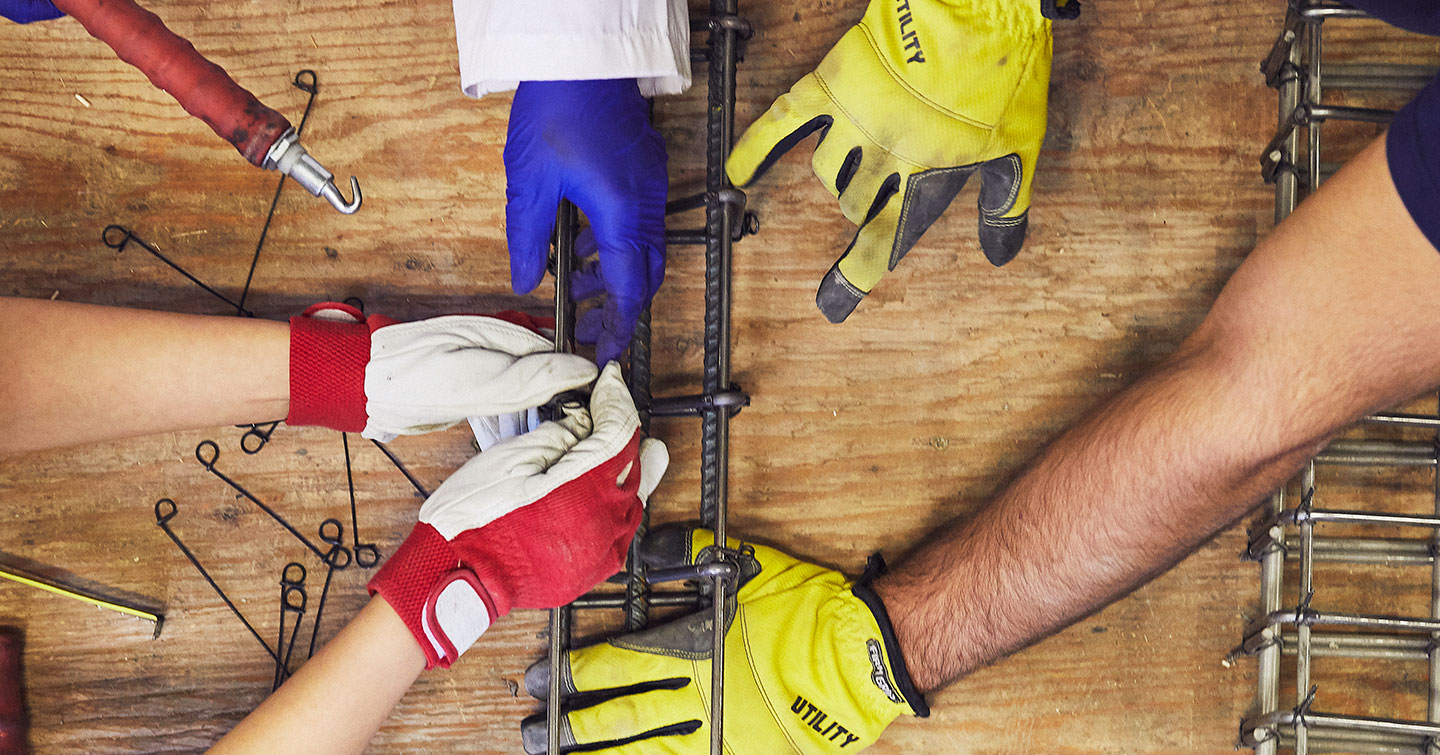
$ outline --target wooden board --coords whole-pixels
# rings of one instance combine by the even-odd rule
[[[762,533],[796,554],[855,571],[875,549],[895,558],[930,529],[974,512],[1059,430],[1169,352],[1199,321],[1225,279],[1271,223],[1271,192],[1259,181],[1257,153],[1273,132],[1275,99],[1256,69],[1279,27],[1283,3],[1093,0],[1079,21],[1058,26],[1049,124],[1026,251],[999,271],[978,253],[972,187],[843,327],[827,324],[812,305],[815,284],[854,232],[809,170],[808,146],[788,155],[749,194],[763,229],[736,250],[734,376],[755,398],[733,424],[731,526],[738,532]],[[151,506],[164,495],[181,505],[175,527],[262,631],[273,635],[280,566],[305,552],[193,460],[195,443],[211,437],[223,449],[219,466],[310,533],[327,516],[349,519],[338,434],[283,427],[260,455],[241,454],[236,428],[213,428],[0,460],[0,554],[58,568],[64,576],[163,601],[170,617],[158,641],[145,623],[0,583],[0,621],[24,626],[35,742],[40,752],[192,752],[212,742],[265,697],[272,672],[259,649],[154,524]],[[313,301],[359,295],[374,310],[404,319],[512,304],[504,243],[502,150],[509,97],[470,101],[460,95],[450,8],[440,3],[193,4],[158,0],[147,5],[261,98],[297,119],[305,99],[289,82],[299,68],[316,69],[321,86],[304,142],[333,171],[360,176],[367,204],[350,218],[290,187],[282,199],[247,304],[263,317],[285,318]],[[72,22],[0,29],[0,294],[218,314],[225,308],[137,249],[118,254],[99,243],[106,224],[122,223],[228,294],[239,290],[275,185]],[[1258,570],[1238,559],[1245,533],[1232,528],[1154,583],[1077,626],[936,696],[932,719],[898,721],[875,752],[1229,753],[1254,685],[1254,663],[1220,664],[1253,610]],[[454,672],[425,674],[374,741],[374,752],[517,752],[519,719],[537,708],[516,685],[542,646],[543,615],[521,611],[498,624]],[[856,0],[744,4],[757,30],[739,76],[742,126],[816,63],[865,7]],[[694,390],[701,346],[701,255],[674,247],[665,288],[655,303],[656,394]],[[371,445],[354,444],[362,535],[390,553],[412,524],[419,498]],[[703,68],[695,91],[656,102],[677,191],[696,188],[703,155]],[[697,425],[663,421],[655,431],[671,444],[674,465],[654,504],[658,522],[694,518],[698,505]],[[432,488],[472,452],[462,431],[394,443],[413,473]],[[337,573],[321,641],[363,603],[365,573]],[[1436,48],[1367,24],[1357,40],[1401,57],[1436,56]],[[1357,700],[1356,713],[1384,714],[1415,690],[1403,684]]]

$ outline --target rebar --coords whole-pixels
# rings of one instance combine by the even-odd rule
[[[1390,511],[1320,508],[1315,481],[1316,467],[1436,467],[1440,452],[1440,415],[1385,412],[1362,418],[1361,424],[1431,432],[1431,439],[1344,438],[1333,442],[1306,464],[1296,482],[1300,501],[1289,506],[1285,487],[1272,495],[1251,532],[1245,555],[1260,563],[1260,615],[1232,655],[1255,654],[1258,666],[1253,712],[1241,722],[1240,744],[1262,755],[1275,755],[1281,748],[1299,755],[1318,753],[1400,753],[1436,755],[1440,733],[1440,557],[1440,475],[1434,479],[1432,512],[1424,515]],[[1426,84],[1436,71],[1435,66],[1361,62],[1327,63],[1324,24],[1328,20],[1368,17],[1350,6],[1327,0],[1291,0],[1282,30],[1261,66],[1267,85],[1278,89],[1277,129],[1261,157],[1262,178],[1275,184],[1275,218],[1277,225],[1291,215],[1299,201],[1337,171],[1340,160],[1324,152],[1322,123],[1333,120],[1384,124],[1391,120],[1392,110],[1326,103],[1326,95],[1343,90],[1413,91]],[[1427,720],[1422,722],[1314,711],[1320,687],[1312,660],[1318,657],[1345,657],[1380,662],[1427,662],[1429,673]],[[1429,568],[1431,599],[1424,617],[1339,612],[1316,597],[1315,564],[1322,562]],[[1290,710],[1280,707],[1281,659],[1294,658],[1296,704]],[[1324,534],[1327,527],[1394,527],[1417,532],[1415,537]],[[1296,562],[1297,585],[1287,593],[1295,602],[1286,607],[1285,562]]]
[[[552,755],[560,755],[561,665],[569,634],[570,609],[624,609],[627,632],[644,626],[651,606],[702,607],[708,597],[711,614],[710,753],[722,755],[724,747],[725,612],[738,570],[726,548],[729,418],[750,402],[748,396],[730,381],[731,261],[733,243],[758,228],[758,217],[745,209],[745,195],[730,184],[723,168],[733,140],[737,64],[751,29],[737,14],[737,0],[710,0],[709,13],[691,26],[710,32],[704,50],[692,50],[692,62],[708,65],[705,190],[667,202],[667,215],[705,208],[704,229],[667,230],[667,243],[705,246],[704,349],[701,395],[654,399],[651,394],[651,310],[643,312],[630,345],[628,377],[644,430],[653,416],[693,416],[701,418],[701,455],[700,522],[715,533],[717,547],[712,549],[718,562],[682,569],[682,574],[646,574],[637,552],[648,528],[648,513],[643,517],[627,561],[623,592],[610,591],[583,596],[566,608],[550,612],[550,687],[547,691],[547,744]],[[573,310],[569,295],[568,268],[574,216],[562,202],[556,232],[556,350],[569,351],[572,347]],[[668,577],[708,584],[709,590],[653,592],[653,584]]]
[[[574,349],[575,308],[570,293],[571,276],[574,268],[574,245],[578,230],[578,213],[574,205],[567,201],[562,201],[557,212],[555,243],[554,275],[555,283],[555,323],[554,340],[555,352],[572,353]],[[568,648],[570,632],[570,609],[564,606],[550,610],[548,622],[548,645],[550,670],[547,694],[547,752],[553,755],[560,754],[560,720],[562,712],[561,667],[564,654]]]

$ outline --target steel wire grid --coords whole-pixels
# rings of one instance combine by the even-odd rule
[[[724,168],[733,140],[737,64],[752,27],[738,15],[738,0],[711,0],[708,16],[692,20],[692,31],[709,31],[706,47],[691,50],[692,63],[708,65],[705,191],[667,203],[667,214],[705,207],[705,226],[700,229],[667,229],[667,243],[705,246],[704,335],[702,395],[654,399],[651,395],[650,310],[643,311],[630,346],[628,382],[641,417],[642,430],[648,431],[650,416],[696,416],[702,420],[700,522],[714,531],[718,545],[726,538],[729,418],[750,400],[730,379],[731,259],[733,242],[757,229],[756,217],[745,210],[745,194],[730,184]],[[709,583],[713,611],[710,713],[712,755],[723,755],[724,661],[724,610],[727,592],[738,570],[732,554],[722,547],[714,549],[714,561],[660,575],[648,576],[637,557],[639,545],[648,530],[648,511],[639,526],[626,563],[624,594],[593,593],[549,613],[549,688],[547,692],[547,752],[560,754],[561,658],[570,643],[571,612],[578,609],[623,609],[625,631],[634,631],[646,625],[650,606],[700,606],[703,599],[700,590],[650,592],[652,582],[682,580]],[[574,268],[574,246],[579,216],[574,206],[564,201],[557,215],[554,262],[557,351],[573,351],[575,310],[569,295],[569,276]]]
[[[1437,431],[1433,439],[1425,442],[1364,439],[1336,440],[1309,463],[1298,477],[1299,501],[1288,501],[1284,487],[1272,496],[1251,532],[1246,556],[1260,564],[1260,613],[1233,655],[1255,655],[1259,663],[1253,713],[1240,723],[1240,744],[1260,755],[1326,753],[1440,753],[1440,531],[1440,472],[1434,487],[1434,515],[1416,516],[1366,511],[1331,510],[1318,507],[1315,482],[1316,465],[1387,467],[1439,466],[1440,416],[1388,413],[1364,418],[1361,425],[1389,425]],[[1282,33],[1262,64],[1268,85],[1279,90],[1279,127],[1261,158],[1263,177],[1276,185],[1275,219],[1278,224],[1294,210],[1300,198],[1337,171],[1339,161],[1322,161],[1322,124],[1327,121],[1388,122],[1394,111],[1325,103],[1325,92],[1375,90],[1410,92],[1423,86],[1437,73],[1435,67],[1376,63],[1324,63],[1323,29],[1326,21],[1368,17],[1361,11],[1340,3],[1321,0],[1291,0]],[[1332,714],[1313,710],[1318,687],[1312,678],[1312,659],[1326,656],[1385,661],[1427,661],[1429,671],[1427,721]],[[1315,608],[1314,569],[1316,562],[1429,566],[1431,574],[1430,616],[1419,617],[1338,613]],[[1427,533],[1424,538],[1326,536],[1315,531],[1336,524],[1379,526]],[[1289,709],[1280,709],[1281,657],[1295,657],[1296,705]],[[1285,562],[1298,562],[1297,603],[1292,607],[1282,607]]]

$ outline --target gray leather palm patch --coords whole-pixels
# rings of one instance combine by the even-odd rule
[[[1028,212],[1013,218],[1001,217],[1015,206],[1022,179],[1022,163],[1017,155],[1011,154],[982,163],[931,170],[912,175],[908,180],[895,240],[889,260],[889,269],[893,270],[919,239],[950,205],[972,175],[979,171],[982,177],[978,201],[979,213],[979,239],[982,251],[989,262],[997,266],[1005,265],[1018,254],[1025,238],[1028,222]]]
[[[842,323],[855,309],[866,294],[851,284],[838,269],[838,260],[822,279],[816,294],[816,304],[824,316],[832,323]]]
[[[912,175],[908,179],[895,240],[891,253],[888,266],[892,271],[933,223],[942,215],[978,168],[978,164],[964,166],[935,169]]]
[[[548,735],[545,719],[541,717],[535,720],[526,720],[521,726],[522,746],[527,755],[543,755],[548,752]],[[563,749],[577,745],[568,717],[562,716],[560,723],[560,733],[559,742]]]
[[[708,659],[712,652],[712,612],[706,610],[660,626],[610,640],[610,644],[623,649],[652,654],[693,660]],[[726,615],[726,633],[733,622],[735,603],[727,598]]]
[[[1022,180],[1022,163],[1017,155],[1012,154],[983,163],[981,167],[981,189],[979,199],[979,238],[982,250],[988,261],[997,267],[1006,264],[1017,255],[1023,243],[1028,224],[1028,211],[1012,218],[1001,217],[1014,207]]]

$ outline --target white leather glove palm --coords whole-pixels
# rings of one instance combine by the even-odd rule
[[[474,423],[491,430],[486,438],[476,431],[483,447],[535,425],[528,411],[547,402],[558,393],[583,387],[595,380],[598,369],[583,357],[554,353],[551,341],[539,332],[542,322],[516,312],[494,316],[452,315],[402,324],[377,314],[366,318],[359,310],[344,304],[326,303],[310,307],[302,316],[291,319],[290,410],[286,421],[293,425],[321,425],[382,441],[449,428],[467,418],[481,418]]]

